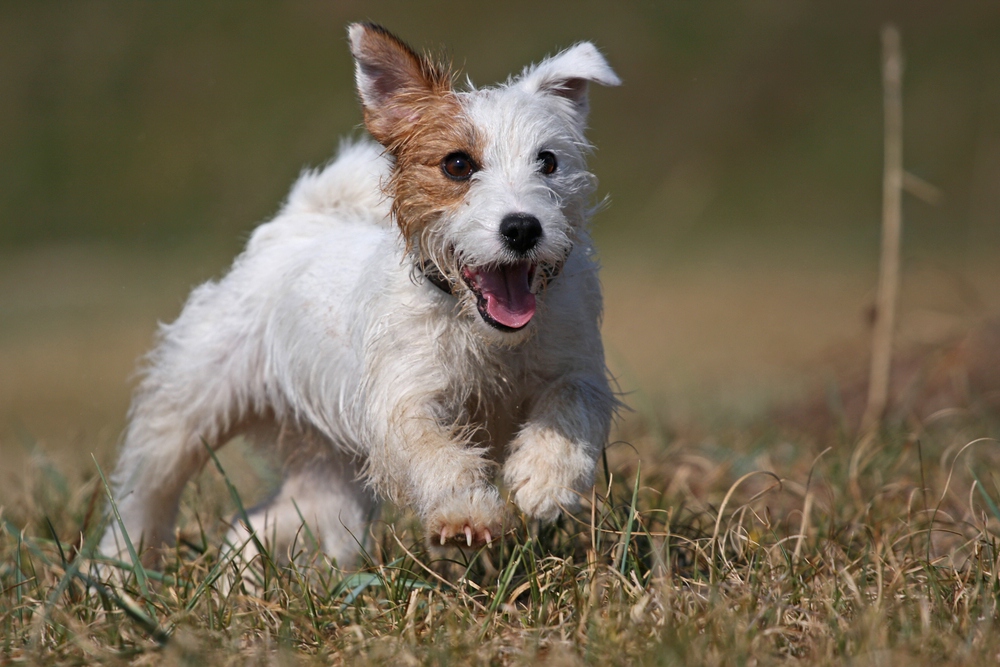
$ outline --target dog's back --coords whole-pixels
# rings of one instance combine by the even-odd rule
[[[323,214],[340,216],[388,224],[389,203],[382,190],[382,186],[390,174],[391,164],[381,146],[369,140],[343,143],[335,159],[322,168],[303,172],[293,187],[281,211],[282,215],[309,214]]]

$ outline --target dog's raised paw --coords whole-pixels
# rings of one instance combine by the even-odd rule
[[[453,495],[441,501],[424,521],[428,531],[428,541],[434,546],[455,546],[469,548],[477,548],[490,545],[502,536],[505,513],[505,507],[495,488],[473,488]]]
[[[579,506],[580,494],[571,488],[552,484],[546,484],[537,480],[530,479],[514,490],[513,497],[515,504],[526,514],[530,517],[545,522],[553,522],[563,511],[574,512]]]
[[[595,466],[592,458],[570,446],[568,442],[552,434],[535,436],[535,440],[524,443],[508,460],[504,467],[504,479],[517,506],[530,517],[545,522],[552,522],[564,511],[575,512],[580,500],[580,490],[590,487]]]

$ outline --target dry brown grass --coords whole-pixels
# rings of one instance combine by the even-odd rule
[[[91,571],[80,527],[92,536],[99,527],[85,518],[102,485],[94,474],[83,490],[67,489],[62,473],[39,460],[39,485],[5,512],[0,551],[0,620],[4,661],[55,664],[134,660],[141,664],[627,664],[771,664],[794,658],[814,664],[940,663],[979,665],[995,661],[1000,648],[998,633],[1000,502],[996,414],[972,402],[961,411],[935,414],[918,425],[888,427],[862,452],[845,434],[781,432],[769,421],[708,434],[680,433],[660,443],[639,414],[622,426],[631,443],[610,448],[611,479],[600,482],[586,510],[553,526],[515,525],[502,548],[472,556],[427,550],[411,517],[391,511],[372,527],[364,568],[345,572],[311,554],[304,534],[301,564],[287,569],[261,562],[253,575],[218,559],[219,518],[239,509],[218,472],[208,471],[185,502],[184,540],[163,573],[134,571],[121,586]]]
[[[151,333],[151,311],[175,309],[191,275],[170,276],[176,263],[134,265],[112,255],[102,263],[63,252],[23,261],[18,276],[40,262],[30,294],[4,302],[16,317],[0,338],[5,377],[4,411],[27,415],[19,435],[5,435],[0,550],[0,661],[13,663],[266,664],[524,664],[770,664],[793,660],[814,664],[986,664],[1000,655],[1000,640],[995,639],[1000,489],[996,475],[998,423],[995,329],[979,325],[996,304],[988,267],[978,272],[980,305],[964,305],[946,272],[915,270],[904,279],[895,410],[877,440],[859,452],[853,434],[864,403],[864,334],[865,281],[852,272],[709,266],[704,273],[650,272],[609,262],[607,339],[625,388],[630,405],[609,453],[610,484],[603,476],[587,510],[553,527],[517,526],[501,549],[471,558],[427,550],[412,517],[389,510],[372,529],[367,559],[359,572],[337,570],[310,552],[305,536],[301,564],[291,569],[263,567],[263,583],[226,590],[219,582],[236,574],[217,558],[223,522],[237,507],[218,471],[208,469],[189,490],[182,507],[182,544],[163,573],[148,572],[145,593],[133,574],[124,585],[103,583],[79,552],[81,527],[95,535],[101,487],[90,451],[107,467],[127,392],[121,382]],[[754,396],[760,387],[810,387],[797,372],[826,349],[825,367],[843,369],[797,408],[765,410]],[[238,443],[224,449],[223,466],[250,504],[262,490],[253,453]],[[70,312],[56,302],[69,289],[108,295],[120,281],[134,298]],[[725,378],[766,378],[741,389],[757,407],[732,416],[738,401],[725,403]],[[89,415],[53,408],[89,400],[100,407]],[[81,430],[60,437],[60,430],[76,422]],[[45,365],[25,352],[38,348]],[[675,365],[682,379],[666,380]],[[636,283],[650,287],[637,299]],[[687,400],[680,411],[668,400]]]

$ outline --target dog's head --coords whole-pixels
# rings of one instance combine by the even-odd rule
[[[493,335],[512,343],[525,337],[546,283],[559,273],[584,225],[595,178],[586,170],[585,155],[589,147],[584,136],[588,106],[588,82],[617,85],[620,80],[591,43],[581,43],[530,68],[501,86],[455,91],[449,68],[418,54],[384,29],[371,24],[355,24],[349,27],[350,46],[356,61],[356,77],[367,129],[395,160],[393,172],[386,186],[395,219],[417,265],[439,272],[468,311]]]

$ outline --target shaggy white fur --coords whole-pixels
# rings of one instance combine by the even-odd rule
[[[207,447],[219,447],[235,434],[248,432],[281,454],[287,471],[282,489],[270,502],[250,513],[251,526],[235,525],[228,539],[243,547],[251,529],[283,556],[306,522],[327,555],[345,564],[353,557],[380,496],[414,508],[434,542],[478,546],[500,536],[506,505],[492,480],[498,468],[515,504],[530,516],[551,521],[592,485],[596,459],[605,443],[616,401],[609,387],[599,329],[601,294],[587,223],[595,179],[585,170],[587,82],[617,85],[617,77],[591,43],[582,43],[531,68],[499,87],[434,93],[425,79],[430,64],[376,25],[353,25],[349,30],[368,127],[391,121],[401,134],[382,146],[369,141],[347,144],[327,168],[302,174],[275,220],[259,226],[225,278],[195,288],[177,321],[163,326],[133,403],[114,482],[115,501],[133,542],[148,546],[147,563],[156,559],[156,548],[172,543],[179,498],[186,481],[207,461]],[[393,206],[407,186],[416,193],[458,193],[407,228]],[[469,129],[470,144],[449,146],[439,132],[419,131],[433,109]],[[114,520],[101,543],[102,553],[120,556],[124,547]],[[411,157],[418,151],[434,156],[432,164]]]

